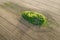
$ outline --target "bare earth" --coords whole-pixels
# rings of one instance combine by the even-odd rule
[[[0,40],[60,40],[60,0],[0,0]],[[30,10],[40,12],[44,14],[46,16],[47,16],[48,21],[49,19],[49,23],[48,28],[43,26],[44,27],[39,28],[39,26],[36,26],[31,24],[24,20],[21,16],[21,12],[26,10]],[[10,5],[4,5],[4,3],[8,3]]]

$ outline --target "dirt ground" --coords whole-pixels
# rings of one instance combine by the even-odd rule
[[[0,40],[60,40],[60,0],[0,0]],[[47,18],[48,19],[48,23],[49,23],[47,27],[45,26],[41,26],[39,29],[39,26],[33,25],[29,23],[25,20],[22,18],[21,13],[23,11],[25,11],[28,10],[40,12],[44,14]],[[3,4],[6,3],[8,4]]]

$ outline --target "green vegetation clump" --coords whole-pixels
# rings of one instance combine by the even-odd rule
[[[30,23],[36,25],[42,25],[46,23],[46,17],[42,14],[37,12],[31,11],[25,11],[22,13],[22,17]]]

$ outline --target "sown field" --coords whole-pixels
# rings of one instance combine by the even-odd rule
[[[60,0],[0,0],[0,40],[60,40]],[[29,23],[25,20],[22,18],[21,13],[21,12],[25,11],[28,10],[40,12],[44,14],[47,18],[48,19],[48,23],[49,23],[47,27],[46,26],[42,26],[40,29],[39,26],[33,25]]]

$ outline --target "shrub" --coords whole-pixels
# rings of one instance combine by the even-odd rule
[[[25,11],[22,13],[22,17],[30,23],[34,24],[35,25],[42,25],[46,23],[46,17],[42,14],[37,12],[31,11]]]

